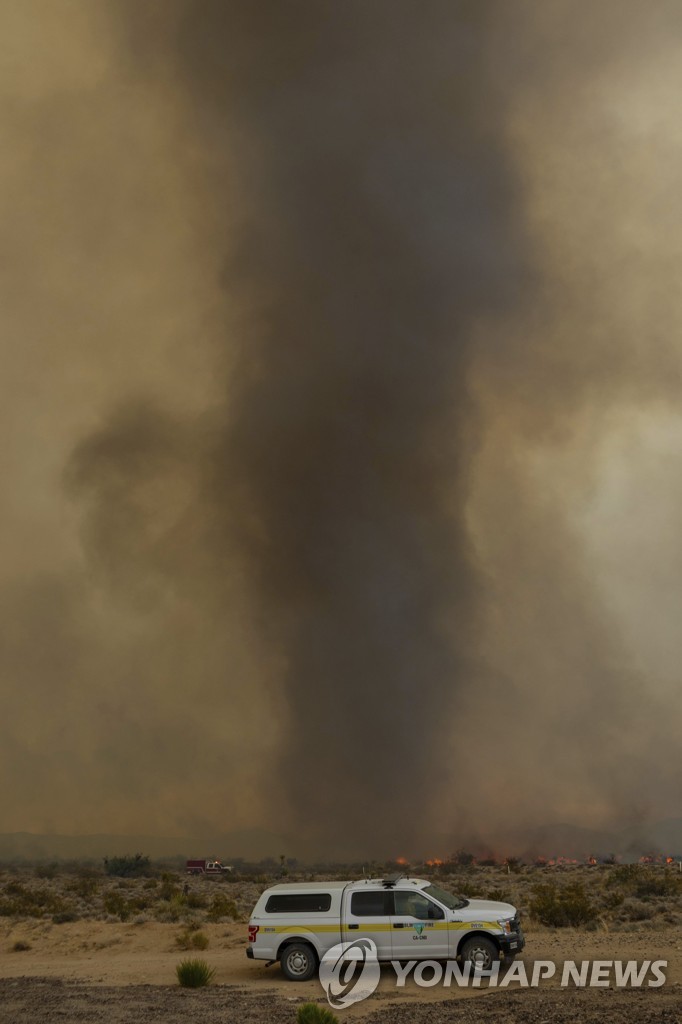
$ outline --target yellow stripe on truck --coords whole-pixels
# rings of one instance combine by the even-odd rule
[[[266,934],[271,933],[283,934],[290,933],[297,934],[303,930],[322,934],[329,933],[337,933],[342,930],[349,931],[348,926],[332,925],[314,923],[308,924],[302,923],[296,926],[261,926],[261,930]],[[500,925],[496,922],[438,922],[436,923],[426,923],[426,931],[463,930],[482,929],[501,931]],[[375,932],[393,931],[392,923],[370,923],[352,931],[376,933]],[[413,923],[405,923],[404,928],[408,930],[417,924],[426,922],[417,922]]]

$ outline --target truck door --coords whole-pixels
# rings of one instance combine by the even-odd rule
[[[416,889],[404,890],[395,888],[394,893],[394,911],[391,918],[392,952],[393,959],[445,959],[449,956],[448,925],[444,910]]]
[[[378,958],[389,960],[392,954],[391,937],[391,916],[393,908],[393,892],[387,889],[363,889],[346,893],[342,933],[342,941],[349,941],[362,936],[372,939],[376,945]]]

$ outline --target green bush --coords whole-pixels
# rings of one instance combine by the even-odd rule
[[[66,887],[68,891],[85,900],[92,898],[97,893],[99,886],[98,878],[91,876],[83,875],[72,880]]]
[[[207,914],[209,920],[216,921],[223,917],[230,917],[235,920],[240,916],[235,902],[222,893],[216,893],[214,896]]]
[[[176,921],[180,919],[186,909],[186,897],[181,893],[177,893],[172,896],[168,904],[167,913],[171,920]]]
[[[468,867],[472,866],[475,860],[474,854],[463,850],[459,850],[451,855],[450,861],[455,864],[461,867]]]
[[[128,904],[131,910],[142,911],[149,909],[153,902],[152,899],[139,895],[134,895],[128,900]]]
[[[127,921],[131,915],[132,909],[127,900],[117,892],[109,892],[104,897],[103,902],[104,908],[108,914],[119,917],[122,922]]]
[[[634,895],[640,898],[657,897],[665,897],[677,894],[679,888],[678,877],[667,870],[662,874],[655,874],[645,869],[636,881],[634,888]]]
[[[139,853],[135,854],[109,858],[104,858],[104,865],[106,873],[111,876],[128,877],[138,877],[148,875],[152,870],[149,857]]]
[[[647,865],[637,864],[619,865],[613,869],[607,881],[608,887],[620,887],[626,892],[639,898],[658,897],[664,897],[676,895],[680,892],[680,875],[667,869],[661,872]]]
[[[559,888],[552,882],[538,885],[534,888],[530,908],[532,916],[543,924],[552,927],[575,927],[588,924],[597,918],[597,909],[590,901],[582,885],[578,882]]]
[[[622,887],[631,890],[641,874],[641,865],[635,864],[625,864],[616,866],[610,873],[606,884],[611,887]]]
[[[486,898],[493,901],[511,904],[511,896],[507,891],[497,888],[493,888],[487,892]]]
[[[209,984],[215,975],[215,969],[210,967],[206,961],[198,959],[189,959],[181,962],[176,968],[176,973],[179,984],[183,987],[196,988],[205,986]]]
[[[479,885],[472,883],[463,882],[458,879],[454,885],[454,890],[456,891],[457,895],[470,898],[482,898],[482,891]]]
[[[325,1007],[315,1003],[306,1003],[299,1007],[297,1014],[297,1024],[337,1024],[338,1019],[330,1010]]]
[[[602,898],[602,902],[605,910],[610,911],[615,910],[623,904],[626,895],[619,889],[618,889],[605,893]]]
[[[74,909],[67,909],[54,914],[52,918],[53,923],[58,924],[63,924],[79,920],[79,915]]]
[[[188,908],[193,909],[205,909],[208,905],[208,900],[200,894],[189,892],[185,897],[185,901]]]
[[[174,897],[180,895],[180,890],[176,876],[166,872],[162,876],[162,883],[158,895],[159,899],[170,901]]]

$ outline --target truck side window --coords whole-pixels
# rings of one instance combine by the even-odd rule
[[[414,891],[396,890],[395,895],[395,916],[410,916],[420,920],[438,920],[443,919],[444,913],[442,909],[419,893]]]
[[[327,893],[280,893],[269,896],[265,908],[265,913],[308,913],[325,912],[329,910],[331,905],[331,895]]]
[[[390,916],[392,914],[393,900],[393,893],[385,889],[380,890],[359,891],[352,893],[350,911],[353,916],[362,917]]]

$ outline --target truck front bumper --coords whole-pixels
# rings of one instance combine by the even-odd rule
[[[250,946],[246,948],[246,954],[247,958],[251,959],[255,959],[254,954],[253,948]]]
[[[520,928],[518,931],[503,935],[499,940],[500,952],[506,957],[513,956],[521,951],[525,945],[525,936]]]

